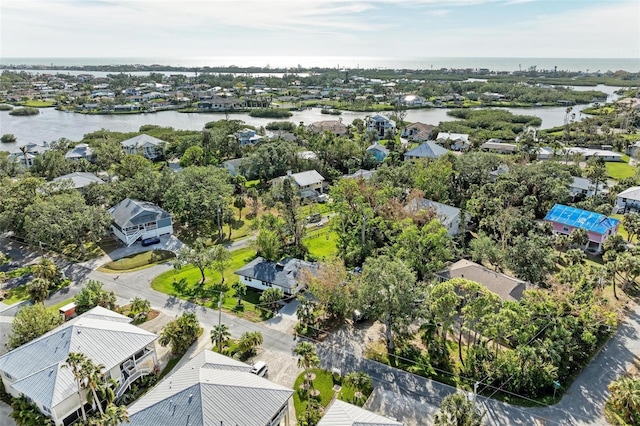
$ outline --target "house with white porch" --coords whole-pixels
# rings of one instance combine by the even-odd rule
[[[77,384],[71,369],[64,367],[69,353],[81,353],[98,365],[104,365],[103,373],[106,379],[112,379],[118,384],[114,391],[117,397],[122,396],[135,380],[154,371],[158,363],[155,346],[157,335],[130,324],[132,319],[104,308],[96,307],[37,338],[5,354],[0,357],[0,372],[5,391],[14,397],[24,396],[34,403],[41,412],[51,418],[56,426],[69,425],[81,417],[81,404],[85,406],[85,410],[90,411],[92,406],[87,401],[88,390],[81,391],[79,398]]]
[[[396,124],[394,120],[379,114],[372,115],[374,116],[367,117],[366,123],[366,127],[367,131],[374,132],[379,138],[384,137],[387,131],[395,132],[396,128]]]
[[[627,189],[619,193],[616,198],[616,204],[615,209],[620,213],[636,212],[640,212],[640,186],[635,186]]]
[[[163,147],[167,145],[167,142],[146,134],[142,134],[121,142],[124,151],[128,154],[139,154],[152,161],[162,155]]]
[[[459,151],[468,149],[470,147],[469,134],[463,134],[443,132],[439,132],[436,138],[436,142],[442,145],[455,151]]]
[[[303,288],[303,284],[298,281],[298,275],[302,269],[307,269],[313,272],[316,270],[316,265],[306,261],[293,258],[288,258],[281,261],[275,262],[267,260],[261,257],[258,257],[234,272],[246,286],[260,290],[265,290],[271,288],[278,288],[282,290],[285,295],[295,295]]]
[[[255,130],[247,128],[245,128],[236,133],[236,136],[241,146],[254,145],[261,141],[263,137],[257,134]]]
[[[117,238],[121,240],[125,245],[130,246],[139,239],[144,239],[173,233],[172,220],[171,215],[167,212],[154,204],[149,202],[127,198],[108,210],[113,219],[111,229]]]
[[[270,182],[281,182],[286,179],[290,179],[293,183],[295,188],[297,188],[299,196],[303,198],[314,198],[323,193],[324,183],[324,178],[320,173],[315,170],[309,170],[304,172],[294,173],[288,172],[287,175],[275,178]]]
[[[130,426],[151,426],[174,425],[205,426],[232,426],[236,425],[251,426],[286,426],[296,419],[290,419],[289,413],[294,391],[250,372],[252,366],[218,353],[207,350],[203,350],[174,372],[168,376],[139,400],[129,407]]]

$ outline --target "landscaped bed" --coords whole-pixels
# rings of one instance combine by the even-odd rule
[[[158,264],[166,262],[166,261],[175,257],[174,252],[163,250],[151,250],[122,258],[108,263],[100,267],[99,270],[103,272],[112,273],[129,272],[149,267]]]

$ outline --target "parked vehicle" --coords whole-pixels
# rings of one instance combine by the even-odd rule
[[[321,214],[317,213],[315,213],[306,217],[307,222],[310,223],[316,223],[321,222],[322,218]]]
[[[268,372],[268,368],[267,364],[263,361],[259,361],[254,364],[254,365],[251,371],[251,373],[255,374],[261,377],[264,377],[267,373]]]
[[[151,237],[142,240],[141,243],[142,246],[148,246],[160,243],[161,241],[159,237]]]

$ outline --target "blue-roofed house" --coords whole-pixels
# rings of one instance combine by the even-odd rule
[[[444,148],[436,143],[432,141],[428,141],[409,151],[404,154],[404,161],[413,160],[423,158],[431,158],[433,159],[438,158],[446,154],[451,151]]]
[[[556,204],[545,216],[544,220],[552,223],[554,233],[569,235],[576,229],[580,228],[587,231],[589,238],[589,242],[585,248],[591,251],[598,253],[602,251],[602,245],[609,236],[617,234],[619,225],[619,220],[597,213],[559,204]]]

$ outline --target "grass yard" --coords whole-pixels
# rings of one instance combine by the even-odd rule
[[[31,107],[40,108],[51,107],[55,105],[56,101],[54,100],[50,100],[46,101],[42,100],[26,100],[28,101],[19,102],[19,105],[26,107]]]
[[[97,269],[103,272],[111,273],[130,272],[146,268],[156,264],[163,263],[167,260],[176,257],[173,252],[162,250],[152,250],[125,257],[108,263]]]
[[[309,237],[305,238],[303,242],[309,250],[309,254],[319,260],[326,259],[335,256],[338,252],[337,246],[338,234],[325,227],[317,231],[311,231]]]
[[[637,168],[629,165],[627,162],[607,162],[605,163],[607,174],[611,179],[619,180],[634,176],[637,170]],[[629,160],[627,156],[627,161]]]
[[[332,389],[335,384],[340,384],[340,382],[335,382],[330,371],[314,368],[309,371],[316,376],[312,383],[312,389],[320,391],[319,401],[322,406],[326,407],[332,399],[335,393]],[[307,403],[307,396],[305,391],[301,387],[302,384],[303,386],[305,373],[299,375],[294,384],[294,404],[297,417],[305,411]]]
[[[625,240],[626,241],[628,241],[628,233],[624,227],[622,221],[623,221],[624,215],[620,214],[615,214],[610,216],[619,220],[620,220],[620,226],[619,224],[618,234],[622,236]],[[635,237],[634,237],[631,242],[637,243],[639,238]]]
[[[312,203],[300,206],[298,210],[300,215],[305,218],[310,215],[316,213],[323,215],[325,215],[332,212],[332,203]]]
[[[222,277],[219,272],[205,269],[205,284],[200,286],[200,271],[192,265],[188,265],[179,270],[171,270],[159,275],[152,281],[151,286],[154,290],[212,308],[217,308],[218,297]],[[243,266],[254,258],[257,252],[249,247],[231,252],[232,257],[224,273],[226,289],[223,305],[224,310],[235,314],[251,321],[261,321],[260,310],[254,306],[259,303],[259,293],[247,287],[247,294],[243,299],[243,303],[239,308],[231,283],[238,279],[233,272]]]

